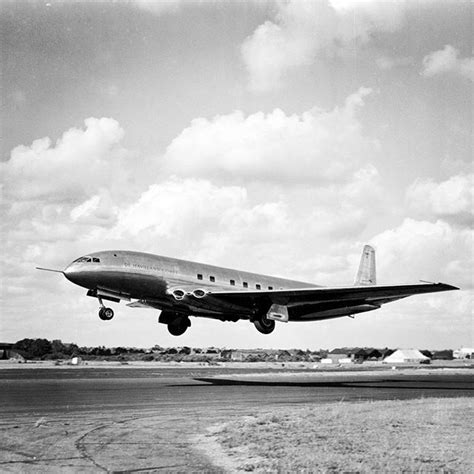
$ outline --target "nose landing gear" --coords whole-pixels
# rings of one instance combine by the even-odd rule
[[[101,298],[99,298],[100,307],[99,312],[99,318],[102,320],[106,321],[111,320],[114,316],[114,311],[110,308],[104,306]]]

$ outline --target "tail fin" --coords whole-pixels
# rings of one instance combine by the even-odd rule
[[[359,267],[355,283],[356,286],[365,286],[376,285],[376,275],[375,254],[375,250],[370,245],[364,245],[363,252],[361,258]]]

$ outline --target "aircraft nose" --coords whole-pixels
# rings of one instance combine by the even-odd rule
[[[74,283],[76,283],[77,276],[79,272],[78,271],[78,267],[75,263],[72,263],[64,269],[64,274],[67,279]]]
[[[89,288],[94,277],[94,273],[88,268],[84,265],[80,263],[73,262],[64,270],[64,274],[67,279],[73,283],[80,286],[84,287]]]

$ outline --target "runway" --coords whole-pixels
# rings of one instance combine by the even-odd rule
[[[78,368],[22,369],[0,370],[1,391],[0,402],[2,445],[0,455],[0,470],[18,472],[45,470],[120,471],[180,471],[192,469],[220,472],[195,445],[193,439],[211,425],[223,422],[232,417],[258,413],[263,410],[271,410],[283,405],[309,404],[318,405],[336,401],[352,402],[366,400],[406,399],[438,397],[465,397],[474,395],[472,370],[458,372],[441,370],[389,371],[366,373],[318,373],[314,371],[295,372],[279,371],[272,372],[224,369],[161,369],[121,368]]]

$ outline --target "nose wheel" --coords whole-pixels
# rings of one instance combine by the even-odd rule
[[[114,315],[114,311],[110,308],[106,307],[101,307],[99,310],[99,318],[102,320],[107,321],[112,319]]]

